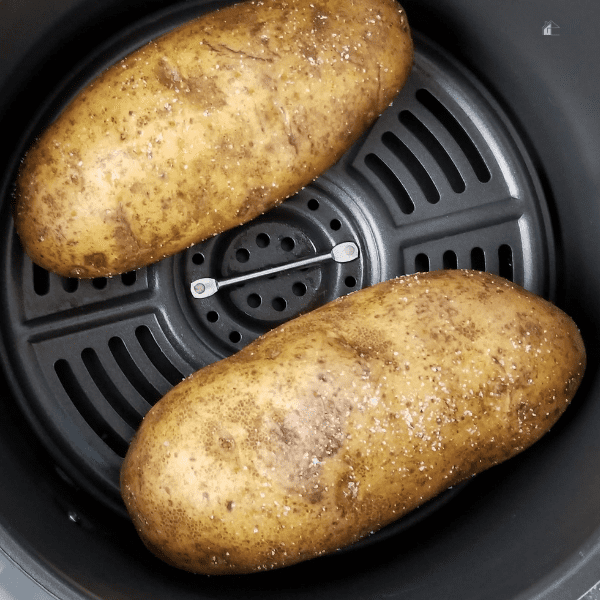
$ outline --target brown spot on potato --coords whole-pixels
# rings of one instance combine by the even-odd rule
[[[188,77],[185,81],[186,87],[183,88],[186,100],[197,106],[199,110],[216,110],[227,105],[227,96],[221,88],[219,80],[215,77],[202,75]]]
[[[233,438],[227,437],[219,437],[219,443],[221,447],[225,450],[229,450],[233,449],[235,445],[235,440],[234,442]]]
[[[105,253],[93,253],[95,254],[85,255],[84,258],[84,265],[87,267],[91,267],[94,269],[101,269],[107,265],[107,259]]]
[[[170,89],[172,89],[179,85],[183,80],[181,75],[177,68],[172,66],[171,65],[167,57],[162,57],[159,61],[156,70],[156,76],[160,84]],[[134,115],[133,111],[129,111],[130,116]]]

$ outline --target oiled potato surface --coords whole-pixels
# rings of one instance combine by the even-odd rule
[[[183,569],[207,574],[244,573],[281,567],[335,550],[391,522],[452,485],[518,453],[540,438],[563,413],[581,381],[585,365],[585,349],[574,322],[556,307],[500,277],[469,271],[441,271],[404,277],[361,290],[296,319],[263,336],[233,356],[203,369],[171,390],[147,415],[125,458],[121,481],[123,498],[143,542],[160,558]]]
[[[24,248],[35,263],[64,276],[89,278],[117,274],[153,263],[216,234],[254,218],[301,189],[338,160],[398,94],[412,67],[413,49],[407,18],[396,0],[265,0],[242,3],[205,15],[141,48],[114,66],[85,88],[42,135],[25,158],[17,184],[15,222]]]

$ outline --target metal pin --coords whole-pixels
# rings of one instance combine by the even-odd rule
[[[328,253],[261,270],[251,272],[219,281],[213,278],[203,278],[196,280],[191,283],[191,292],[194,297],[200,299],[209,297],[215,294],[221,288],[246,282],[251,280],[301,268],[332,260],[339,263],[351,262],[359,257],[359,247],[353,242],[344,242],[337,245]]]

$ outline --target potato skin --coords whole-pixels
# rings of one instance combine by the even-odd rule
[[[410,73],[414,51],[406,15],[395,0],[264,0],[240,3],[205,15],[145,46],[109,69],[80,93],[38,139],[24,159],[17,182],[15,224],[25,250],[34,262],[63,276],[86,278],[114,275],[150,264],[214,235],[248,221],[291,196],[335,163],[395,98]]]
[[[400,517],[445,489],[522,451],[541,437],[563,413],[582,379],[587,356],[575,323],[554,305],[497,276],[471,271],[441,271],[399,278],[358,291],[279,327],[230,357],[201,370],[175,387],[150,410],[132,442],[121,471],[121,494],[144,544],[162,560],[188,571],[209,574],[245,573],[282,567],[339,549]]]

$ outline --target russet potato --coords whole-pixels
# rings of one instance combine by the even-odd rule
[[[23,161],[16,187],[14,221],[25,251],[35,263],[62,276],[88,278],[113,275],[142,267],[176,253],[211,236],[250,220],[291,196],[335,163],[395,98],[411,71],[414,48],[406,15],[396,0],[262,0],[244,2],[206,14],[146,45],[104,72],[77,96],[35,142]]]
[[[140,537],[151,551],[166,562],[189,571],[208,574],[246,573],[283,567],[339,549],[396,520],[445,489],[523,451],[546,433],[567,407],[583,377],[586,359],[582,338],[574,322],[554,305],[499,277],[472,271],[441,271],[402,277],[358,291],[280,326],[230,357],[202,369],[176,386],[149,411],[132,442],[121,471],[121,494]]]

